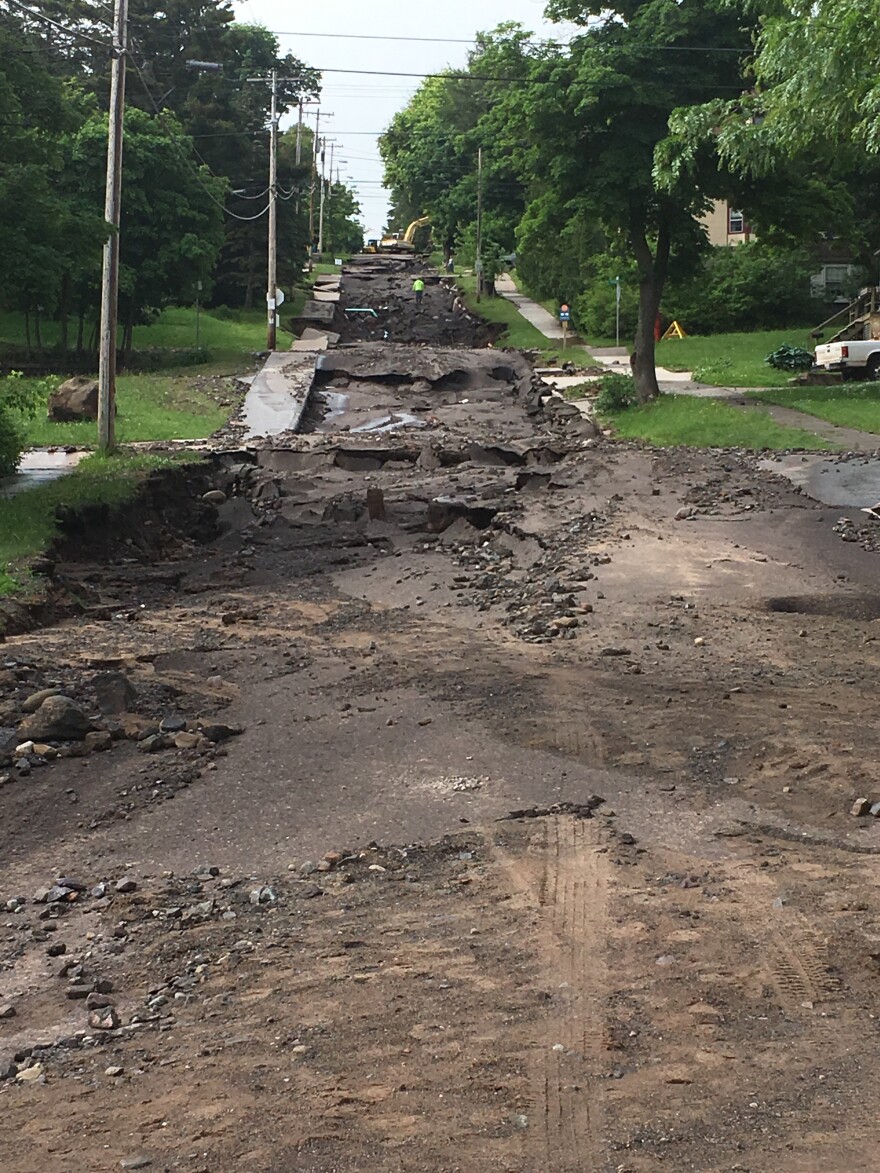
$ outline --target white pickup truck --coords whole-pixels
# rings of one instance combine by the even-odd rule
[[[844,373],[862,374],[871,379],[880,379],[880,338],[870,340],[854,340],[833,342],[816,346],[815,359],[816,366],[828,370],[838,370]]]

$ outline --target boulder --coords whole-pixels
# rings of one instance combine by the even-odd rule
[[[98,383],[94,378],[87,376],[76,376],[61,384],[49,398],[48,407],[48,418],[55,422],[63,422],[87,420],[97,420],[98,412]]]
[[[129,711],[136,701],[137,695],[136,691],[130,680],[123,673],[116,671],[107,671],[96,675],[91,681],[92,687],[96,695],[101,712],[105,714],[121,714]]]
[[[19,735],[23,740],[50,741],[81,740],[92,728],[92,722],[70,697],[60,694],[47,697],[36,712],[24,719],[19,729]]]

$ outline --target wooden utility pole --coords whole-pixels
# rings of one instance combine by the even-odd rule
[[[325,170],[326,142],[324,139],[321,144],[320,200],[319,220],[318,255],[323,254],[324,244],[324,224],[325,192],[326,188],[325,179]]]
[[[266,295],[268,319],[267,334],[267,348],[270,352],[276,349],[277,253],[277,148],[278,126],[277,101],[278,84],[277,73],[274,69],[271,76],[270,148],[269,171],[268,242],[267,291]]]
[[[302,146],[303,116],[303,101],[301,97],[298,104],[298,116],[296,142],[296,152],[295,159],[297,167],[301,164]]]
[[[309,209],[309,270],[311,270],[314,238],[315,187],[316,183],[317,161],[319,142],[319,131],[321,114],[320,107],[316,112],[316,124],[314,144],[312,155],[312,169],[310,186]]]
[[[476,301],[482,297],[482,146],[476,150],[476,254],[474,258],[474,268],[476,272]]]
[[[125,57],[127,49],[128,0],[114,0],[114,20],[105,200],[105,221],[111,230],[103,249],[98,406],[98,447],[105,455],[115,449],[116,353],[120,240],[119,236],[122,170],[123,124],[125,97]]]

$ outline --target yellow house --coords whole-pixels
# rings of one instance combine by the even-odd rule
[[[754,240],[755,235],[748,224],[742,211],[736,209],[726,201],[715,201],[710,211],[701,218],[701,222],[706,229],[710,244],[714,246],[730,246]]]

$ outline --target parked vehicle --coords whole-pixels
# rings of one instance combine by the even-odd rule
[[[871,379],[880,379],[880,287],[869,287],[861,290],[857,298],[845,308],[824,323],[812,335],[817,341],[815,357],[816,366],[826,370],[866,376]],[[846,321],[826,343],[817,344],[824,328],[845,317]]]

